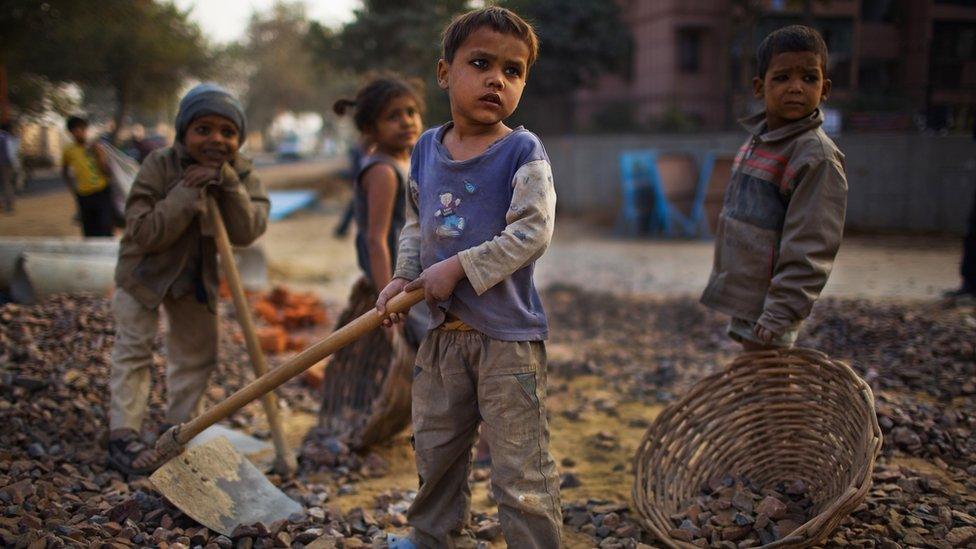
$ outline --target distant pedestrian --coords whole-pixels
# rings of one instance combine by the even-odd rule
[[[969,296],[971,297],[976,296],[976,189],[974,189],[973,203],[969,214],[967,231],[963,241],[963,251],[960,272],[962,279],[962,285],[957,289],[943,293],[946,298],[955,298]],[[976,120],[974,120],[973,129],[973,137],[976,141]]]
[[[0,125],[0,187],[4,204],[4,208],[7,213],[13,213],[16,175],[19,171],[19,160],[18,156],[19,146],[19,140],[13,135],[12,126],[9,122],[5,122]]]
[[[366,135],[362,136],[360,141],[350,146],[348,153],[350,165],[350,178],[355,188],[355,183],[363,164],[363,159],[368,155],[371,148],[371,146]],[[333,233],[336,238],[341,238],[345,237],[353,221],[355,204],[355,197],[351,197],[339,222],[336,226]]]
[[[88,122],[82,118],[73,115],[67,122],[67,128],[74,142],[65,148],[62,157],[62,178],[76,196],[84,237],[97,237],[112,236],[115,223],[114,212],[108,175],[110,173],[104,151],[99,144],[87,145]]]
[[[976,297],[976,192],[974,192],[973,203],[969,215],[967,232],[964,238],[963,245],[963,252],[960,271],[962,279],[962,285],[957,289],[944,293],[945,297],[949,298],[966,297],[964,296]]]

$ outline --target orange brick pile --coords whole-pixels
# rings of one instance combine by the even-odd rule
[[[270,292],[252,297],[252,306],[255,316],[266,325],[257,328],[257,333],[263,351],[273,354],[283,352],[287,350],[296,351],[304,349],[307,343],[305,338],[294,335],[292,332],[299,329],[324,324],[327,319],[325,308],[319,299],[312,293],[294,293],[279,285]]]

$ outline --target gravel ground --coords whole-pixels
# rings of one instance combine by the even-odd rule
[[[106,468],[101,440],[105,423],[107,354],[112,344],[112,320],[103,297],[59,297],[36,307],[5,306],[0,311],[0,538],[4,545],[20,547],[100,546],[227,547],[382,546],[382,533],[401,530],[417,477],[392,474],[392,469],[410,469],[408,449],[393,463],[388,449],[357,457],[338,440],[306,452],[301,475],[294,481],[273,480],[310,510],[307,517],[292,522],[243,528],[227,539],[205,530],[154,494],[145,479],[126,479]],[[962,547],[976,542],[976,451],[973,433],[976,428],[976,309],[971,305],[874,304],[868,301],[829,299],[819,303],[799,342],[847,360],[874,387],[885,443],[869,499],[838,531],[828,545],[874,547]],[[698,379],[724,364],[737,350],[723,337],[724,320],[685,297],[657,298],[622,297],[561,286],[546,291],[545,300],[552,319],[550,398],[554,452],[562,471],[566,545],[573,547],[638,547],[655,544],[636,519],[627,498],[633,450],[655,413]],[[208,398],[217,399],[247,381],[243,348],[225,316],[220,371]],[[487,472],[481,469],[472,476],[476,498],[471,535],[483,544],[500,543],[500,529],[486,494]],[[287,385],[282,398],[290,408],[313,413],[317,398],[296,382]],[[258,408],[251,406],[233,417],[231,424],[262,435]],[[153,393],[154,423],[164,398],[158,383]],[[371,495],[352,508],[342,502],[362,491]],[[378,483],[384,490],[372,493],[367,488]],[[158,380],[163,362],[159,359],[154,374]]]

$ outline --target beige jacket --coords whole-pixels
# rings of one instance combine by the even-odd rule
[[[823,119],[819,108],[808,117],[772,131],[765,132],[765,112],[741,121],[752,136],[739,150],[717,228],[713,270],[701,300],[703,304],[726,314],[755,322],[777,334],[798,326],[808,315],[826,282],[842,239],[848,191],[843,155],[821,128]]]
[[[216,258],[216,246],[205,219],[205,206],[202,190],[179,185],[183,171],[191,162],[182,145],[178,143],[173,146],[155,151],[147,157],[140,168],[126,202],[125,213],[125,228],[115,275],[116,284],[126,290],[146,307],[157,307],[171,287],[186,270],[199,268],[209,307],[216,312],[218,276]],[[231,243],[238,246],[247,246],[265,232],[270,206],[267,192],[252,169],[250,160],[239,154],[233,164],[224,164],[220,172],[220,181],[216,182],[218,203]]]

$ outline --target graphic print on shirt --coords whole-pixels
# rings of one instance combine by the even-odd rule
[[[441,207],[434,212],[434,216],[441,219],[435,231],[436,235],[443,238],[455,238],[461,236],[465,227],[465,218],[459,215],[455,210],[461,205],[461,199],[455,197],[453,193],[448,191],[439,193],[439,198]]]

